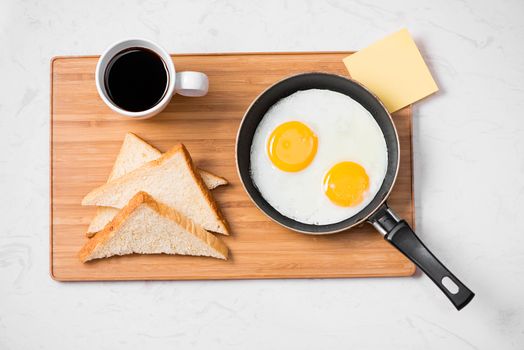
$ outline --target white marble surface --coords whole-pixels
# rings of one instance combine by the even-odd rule
[[[524,193],[524,64],[524,1],[374,1],[210,1],[35,1],[1,0],[0,5],[0,200],[0,349],[107,349],[122,348],[273,349],[524,349],[524,240],[522,224]],[[203,282],[58,283],[50,279],[48,272],[49,170],[49,60],[53,55],[98,54],[111,42],[125,37],[140,36],[156,40],[172,52],[331,50],[358,49],[406,25],[419,44],[441,88],[439,93],[416,106],[414,138],[417,218],[419,235],[478,295],[462,312],[456,312],[425,275],[408,278]]]

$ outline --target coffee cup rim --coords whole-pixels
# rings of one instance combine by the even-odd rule
[[[99,58],[96,68],[95,75],[96,88],[104,103],[117,113],[124,116],[137,119],[150,117],[158,113],[165,108],[174,94],[176,82],[176,72],[174,64],[168,52],[156,43],[150,40],[142,38],[129,38],[115,42],[106,49]],[[116,54],[130,47],[142,47],[153,51],[159,55],[166,65],[168,73],[168,87],[166,92],[162,99],[154,106],[144,111],[133,112],[124,109],[115,104],[110,98],[105,87],[104,80],[105,70],[107,65]]]

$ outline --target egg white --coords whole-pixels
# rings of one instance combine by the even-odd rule
[[[361,105],[350,97],[340,93],[328,90],[312,89],[297,92],[279,101],[269,109],[256,129],[251,147],[251,176],[255,185],[267,202],[283,215],[303,223],[320,225],[340,222],[356,214],[372,201],[379,189],[386,174],[388,158],[386,142],[380,128],[370,113]],[[290,121],[299,121],[309,126],[318,138],[318,147],[316,156],[308,167],[298,172],[286,172],[275,167],[269,158],[266,149],[267,140],[274,129],[281,124]],[[334,165],[344,161],[353,161],[364,167],[369,177],[369,190],[365,193],[363,202],[353,207],[341,207],[331,202],[324,192],[322,186],[325,173]]]

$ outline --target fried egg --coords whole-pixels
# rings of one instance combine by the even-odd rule
[[[388,159],[386,142],[379,126],[370,113],[360,104],[348,96],[329,90],[311,89],[297,92],[279,101],[269,109],[260,122],[254,134],[250,155],[251,175],[253,182],[267,202],[283,215],[303,223],[321,225],[339,222],[354,216],[373,200],[385,177]]]

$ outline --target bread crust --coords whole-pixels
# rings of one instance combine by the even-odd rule
[[[174,209],[164,204],[157,201],[146,192],[138,192],[128,203],[115,217],[104,229],[97,233],[95,237],[91,238],[81,249],[78,254],[79,259],[85,263],[97,247],[104,244],[115,235],[118,230],[138,207],[144,204],[148,206],[162,216],[174,221],[184,229],[192,234],[220,253],[226,260],[228,255],[228,248],[222,241]]]
[[[179,144],[182,152],[183,152],[186,163],[188,164],[191,170],[191,174],[203,193],[206,199],[210,204],[215,213],[217,214],[219,222],[222,224],[224,231],[224,235],[229,235],[229,228],[227,222],[224,217],[214,198],[204,182],[193,162],[191,157],[189,153],[183,144]]]
[[[197,172],[201,175],[204,174],[214,177],[219,180],[217,185],[216,186],[216,187],[211,188],[212,189],[229,184],[228,180],[226,178],[222,177],[203,169],[196,167]],[[211,189],[209,187],[208,190]]]

